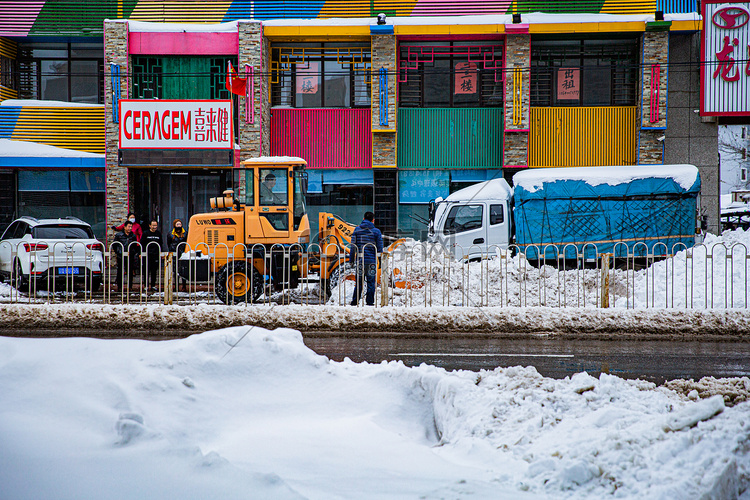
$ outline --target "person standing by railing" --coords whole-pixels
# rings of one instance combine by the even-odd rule
[[[123,230],[115,235],[112,247],[115,250],[117,271],[116,276],[116,291],[129,289],[132,285],[135,269],[135,261],[140,252],[136,236],[132,230],[133,225],[130,221],[126,221],[123,225]],[[127,276],[124,285],[122,278]]]
[[[374,226],[374,213],[369,211],[364,214],[364,219],[358,227],[352,233],[349,262],[357,267],[357,273],[354,294],[350,305],[357,305],[365,280],[367,285],[366,294],[366,305],[374,307],[377,269],[377,256],[383,252],[383,240],[381,231]],[[358,252],[362,252],[362,256],[358,257]],[[359,263],[364,265],[357,265]]]
[[[174,268],[175,278],[178,274],[178,267],[179,253],[185,250],[185,244],[187,240],[187,232],[183,227],[182,221],[176,218],[173,222],[173,228],[167,237],[167,243],[169,252],[173,254],[174,264]],[[184,278],[181,281],[181,289],[184,291],[186,287]]]
[[[162,235],[158,228],[158,222],[155,219],[151,220],[148,228],[143,234],[141,242],[146,251],[146,268],[148,276],[148,281],[149,291],[155,291],[156,287],[159,265],[160,261],[159,257],[162,250]]]

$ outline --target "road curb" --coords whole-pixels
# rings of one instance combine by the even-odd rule
[[[344,335],[348,336],[387,335],[447,336],[458,334],[484,336],[552,336],[598,338],[658,338],[689,339],[698,337],[731,341],[750,340],[750,324],[747,310],[618,309],[489,307],[485,308],[453,307],[425,308],[374,308],[331,306],[244,306],[200,305],[188,306],[72,304],[0,304],[0,332],[4,335],[23,335],[27,332],[50,332],[46,336],[62,330],[80,331],[82,335],[99,332],[104,336],[143,337],[146,331],[152,337],[171,338],[189,333],[241,325],[254,325],[269,329],[293,328],[309,335]]]

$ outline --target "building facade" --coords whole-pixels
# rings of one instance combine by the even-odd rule
[[[93,2],[100,7],[77,26],[54,26],[46,5],[27,27],[0,25],[0,40],[15,51],[2,51],[12,74],[1,82],[2,97],[97,103],[102,122],[95,140],[104,154],[106,227],[122,221],[129,210],[143,219],[157,217],[165,230],[174,220],[207,210],[207,200],[232,184],[232,168],[244,159],[269,155],[300,156],[308,162],[308,207],[314,227],[320,211],[332,212],[357,223],[365,210],[374,210],[386,235],[425,237],[428,202],[475,182],[502,176],[510,180],[521,169],[560,166],[630,165],[688,163],[698,165],[702,179],[701,210],[710,230],[719,231],[718,116],[701,112],[701,46],[703,22],[695,3],[678,1],[556,2],[555,12],[529,13],[540,7],[532,2],[488,1],[478,7],[434,0],[411,2],[341,2],[328,0],[300,8],[280,2],[218,2],[207,8],[185,2],[156,9],[154,2]],[[123,141],[124,125],[138,124],[143,135],[162,137],[164,110],[157,126],[153,119],[161,101],[189,106],[227,106],[231,141],[209,146],[165,140],[139,144]],[[67,60],[51,78],[44,38],[67,30],[81,36],[66,38]],[[225,83],[229,65],[246,81],[243,95],[230,94]],[[0,136],[23,141],[18,123],[0,127]],[[102,24],[84,39],[83,32],[95,13]],[[99,43],[101,51],[95,61],[84,58],[88,46]],[[125,123],[122,108],[141,113],[137,121]],[[10,114],[0,102],[0,119]],[[2,174],[18,177],[20,168]]]

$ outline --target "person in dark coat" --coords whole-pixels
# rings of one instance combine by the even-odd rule
[[[366,304],[370,306],[374,305],[378,255],[383,252],[383,240],[381,231],[374,226],[374,213],[369,211],[364,214],[364,219],[352,234],[349,262],[357,267],[357,273],[354,294],[350,305],[357,305],[364,282],[367,284],[366,295]]]
[[[151,220],[148,229],[142,234],[141,243],[145,250],[146,254],[146,268],[148,276],[149,287],[151,291],[155,290],[160,262],[160,253],[162,250],[162,235],[158,228],[158,222],[155,220]]]
[[[140,253],[136,236],[132,229],[133,225],[130,221],[126,221],[123,225],[123,230],[115,235],[113,244],[112,246],[116,255],[116,264],[117,268],[116,277],[116,286],[118,290],[129,289],[133,282],[135,267],[135,260]],[[127,274],[127,279],[123,289],[123,277]],[[126,252],[128,255],[124,256]]]
[[[167,239],[168,250],[173,253],[174,267],[174,275],[176,280],[179,255],[179,253],[185,252],[187,239],[187,232],[183,227],[182,221],[176,218],[173,222],[173,230],[168,234]],[[186,283],[183,278],[181,281],[181,289],[185,291]]]

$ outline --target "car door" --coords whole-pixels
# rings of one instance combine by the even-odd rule
[[[468,204],[457,204],[450,207],[443,230],[444,237],[456,258],[472,258],[480,255],[485,251],[487,238],[484,220],[485,214],[485,208],[483,203],[472,203]]]
[[[496,246],[501,249],[507,248],[509,244],[511,232],[510,227],[510,219],[508,216],[508,206],[506,201],[501,203],[489,203],[489,224],[487,228],[487,247]],[[494,248],[490,249],[494,252]]]
[[[15,221],[9,226],[0,238],[0,271],[4,273],[9,273],[12,266],[12,260],[14,252],[14,246],[13,237],[19,225],[19,221]]]

